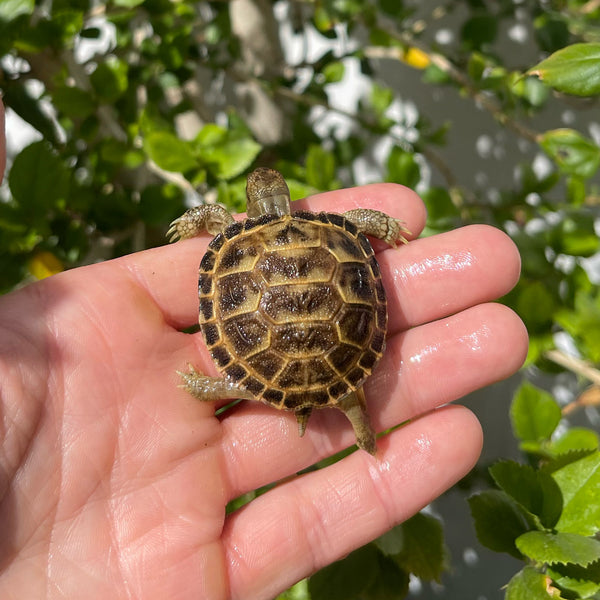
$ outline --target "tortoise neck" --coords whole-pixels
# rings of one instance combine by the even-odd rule
[[[290,199],[288,194],[275,194],[274,195],[251,199],[248,199],[247,210],[248,217],[256,217],[267,214],[272,215],[282,216],[290,214]]]
[[[246,189],[247,201],[247,211],[248,217],[257,217],[263,215],[273,215],[282,216],[290,214],[290,196],[289,189],[282,175],[273,169],[265,168],[258,168],[249,175]]]

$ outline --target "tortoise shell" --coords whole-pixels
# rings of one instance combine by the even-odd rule
[[[384,351],[387,320],[386,299],[379,268],[370,241],[347,219],[340,214],[300,212],[284,216],[264,215],[232,224],[212,240],[201,262],[199,278],[200,323],[203,336],[217,367],[224,377],[250,392],[255,398],[280,409],[294,410],[332,405],[359,388],[372,371]]]

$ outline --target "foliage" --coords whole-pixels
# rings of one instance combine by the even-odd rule
[[[575,409],[599,405],[600,293],[590,280],[588,259],[599,254],[598,133],[557,124],[542,132],[534,128],[539,116],[554,110],[579,111],[596,104],[600,86],[600,5],[595,1],[533,2],[454,0],[444,3],[352,0],[282,1],[264,15],[258,33],[240,28],[235,3],[156,0],[56,0],[44,3],[30,0],[0,2],[0,85],[6,106],[32,127],[36,137],[10,159],[8,182],[0,191],[0,291],[82,264],[164,243],[165,227],[190,202],[221,202],[237,211],[243,207],[245,173],[258,164],[275,166],[286,175],[294,197],[358,183],[362,165],[371,165],[370,179],[395,182],[419,189],[429,213],[426,235],[473,223],[490,223],[505,230],[520,248],[523,267],[519,285],[503,300],[523,317],[531,337],[528,374],[568,374],[575,399],[561,407],[552,395],[527,382],[520,387],[511,407],[512,426],[528,463],[501,461],[489,470],[497,488],[471,496],[470,505],[481,544],[521,559],[526,566],[507,585],[507,598],[587,598],[600,594],[600,558],[595,537],[599,523],[597,435],[588,428],[569,428],[568,418]],[[286,592],[282,598],[400,598],[406,593],[409,574],[437,581],[447,561],[438,520],[420,514],[378,540]],[[486,189],[456,176],[453,160],[443,158],[443,145],[462,136],[444,116],[400,110],[411,94],[397,84],[396,75],[419,69],[423,87],[455,94],[469,112],[476,107],[488,114],[492,126],[547,157],[545,170],[529,163],[513,164],[516,177],[490,198]],[[516,60],[507,56],[504,32],[515,22],[526,28],[531,42]],[[336,92],[355,73],[366,87],[352,108],[336,101]],[[280,28],[301,53],[284,52],[276,38]],[[576,358],[555,348],[558,332],[567,338]],[[455,36],[443,44],[435,34],[449,28]],[[357,571],[363,575],[352,589],[334,582],[352,581]],[[232,509],[251,499],[258,491],[232,505]],[[589,379],[596,387],[582,389]]]
[[[507,600],[518,600],[522,598],[591,598],[600,591],[600,541],[594,538],[600,529],[600,453],[598,449],[598,436],[589,429],[557,431],[562,411],[551,395],[525,382],[515,396],[511,409],[513,429],[531,464],[522,464],[507,460],[500,461],[490,468],[490,474],[499,489],[484,491],[472,496],[469,501],[480,543],[498,552],[505,552],[524,561],[525,567],[509,581],[506,593]],[[539,422],[534,424],[534,415],[539,415]]]

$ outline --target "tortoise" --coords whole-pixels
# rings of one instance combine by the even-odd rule
[[[358,446],[372,454],[376,453],[375,434],[369,422],[363,386],[384,352],[387,321],[386,296],[378,264],[367,235],[379,238],[394,247],[406,242],[401,222],[380,211],[360,208],[341,213],[298,211],[291,214],[289,189],[282,175],[273,169],[257,168],[247,178],[247,218],[237,222],[225,208],[218,205],[203,205],[189,209],[172,223],[167,235],[171,242],[192,237],[206,231],[215,235],[201,261],[199,269],[199,321],[204,340],[222,378],[207,376],[190,367],[189,372],[179,372],[185,389],[196,398],[205,401],[234,398],[260,401],[276,408],[295,412],[301,437],[314,408],[335,407],[344,412],[352,424]]]

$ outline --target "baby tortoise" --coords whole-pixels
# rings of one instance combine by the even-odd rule
[[[201,261],[199,271],[199,320],[203,337],[222,377],[209,377],[193,370],[181,374],[185,388],[196,398],[207,401],[236,398],[261,401],[279,409],[294,411],[302,437],[312,409],[333,406],[343,411],[353,426],[358,446],[374,455],[376,451],[375,434],[369,423],[363,386],[384,351],[387,320],[386,296],[374,252],[365,234],[378,238],[395,247],[406,240],[401,222],[379,211],[367,209],[354,209],[341,214],[301,211],[291,214],[289,189],[281,174],[269,168],[259,168],[249,175],[247,183],[247,218],[236,222],[230,213],[218,205],[204,205],[190,209],[172,223],[167,234],[171,241],[190,238],[205,231],[215,235]]]

